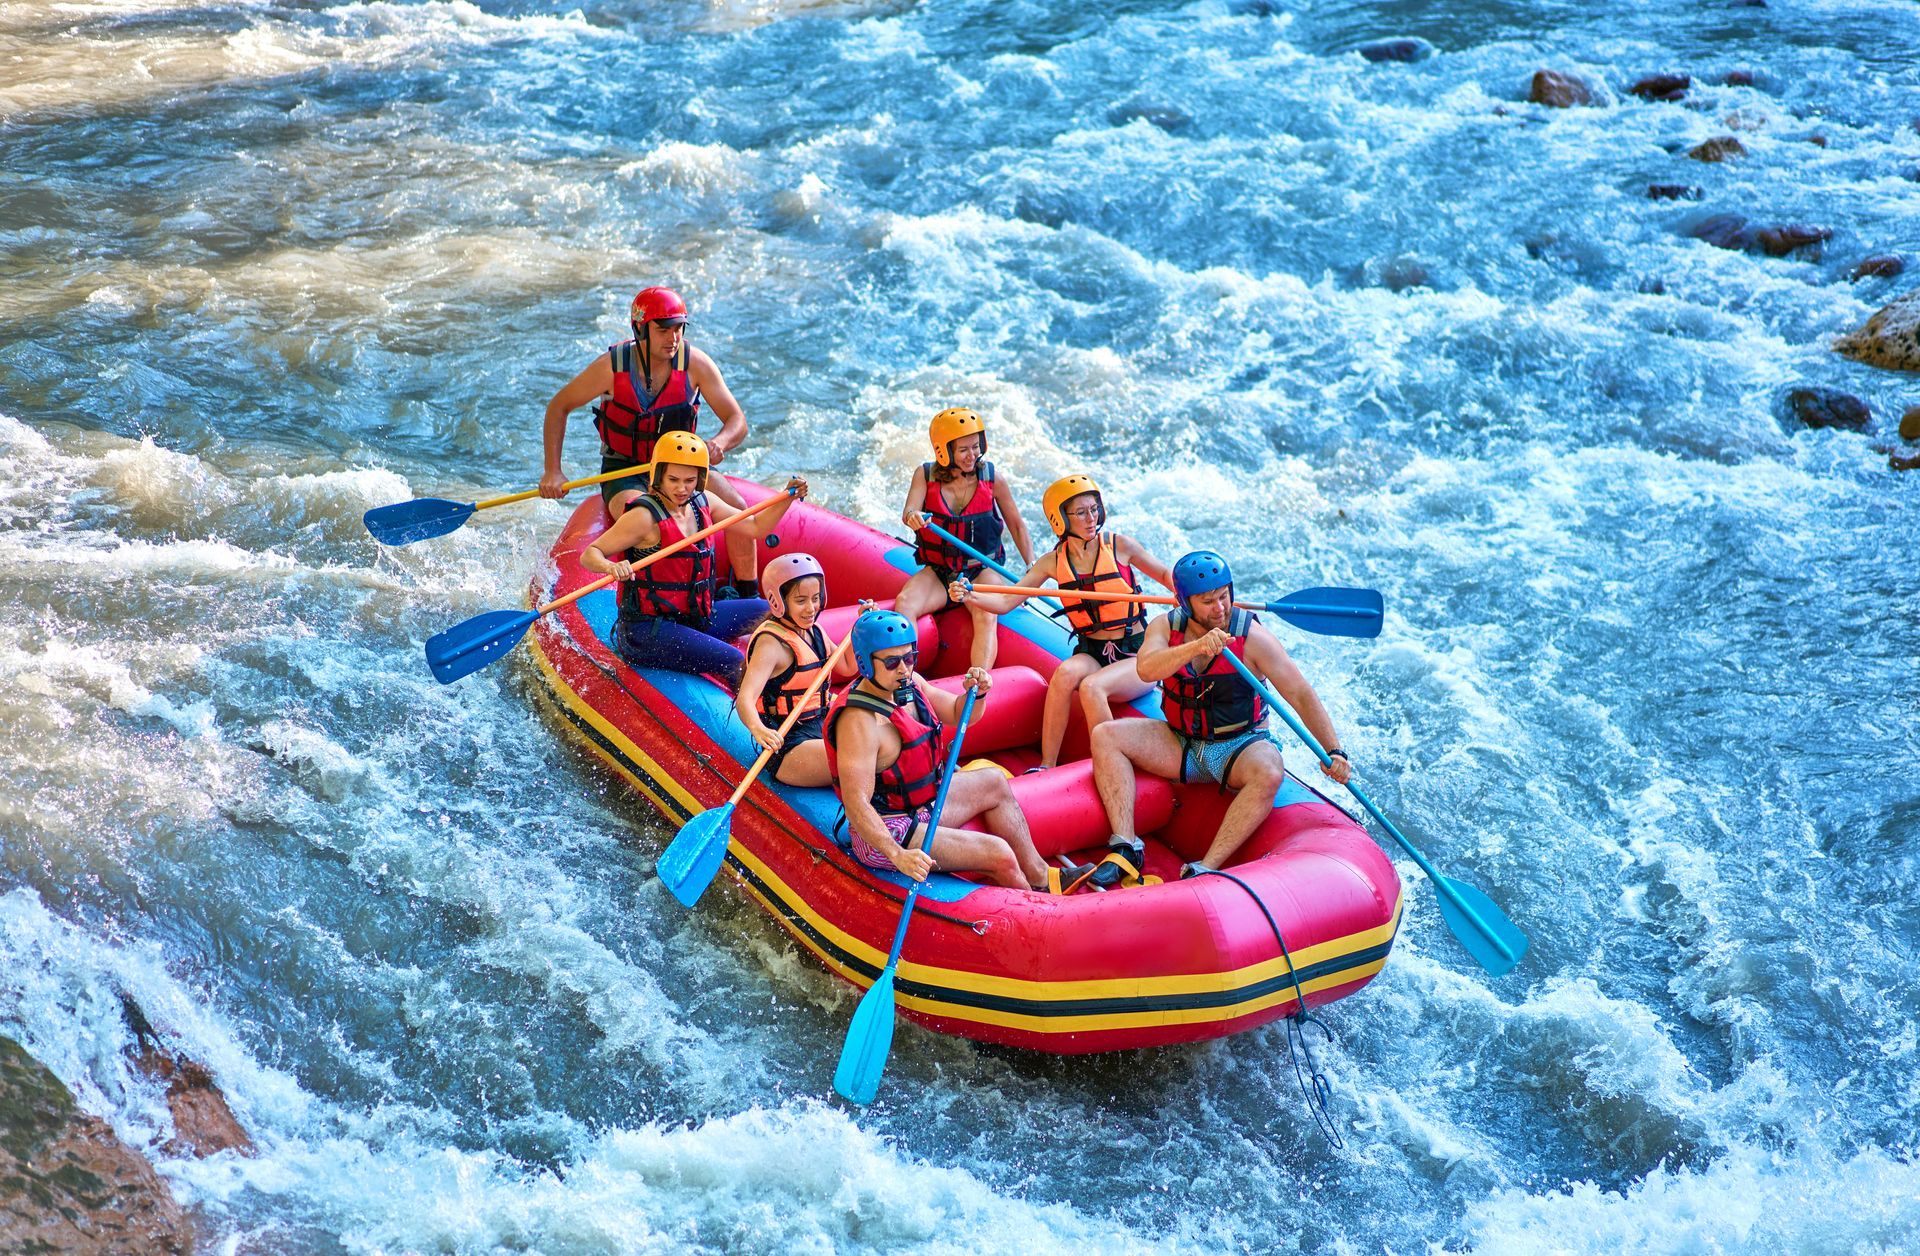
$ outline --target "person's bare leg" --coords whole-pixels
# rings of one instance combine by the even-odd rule
[[[1126,839],[1134,839],[1136,769],[1172,780],[1179,779],[1181,752],[1178,736],[1163,721],[1142,719],[1111,720],[1094,731],[1092,740],[1095,783],[1114,835]]]
[[[1134,660],[1124,659],[1101,668],[1080,686],[1079,695],[1089,732],[1112,719],[1112,703],[1117,702],[1130,702],[1151,692],[1154,686],[1139,679]]]
[[[1044,704],[1040,744],[1042,767],[1057,766],[1074,695],[1079,686],[1099,669],[1098,661],[1086,655],[1075,654],[1062,661],[1056,668],[1049,682]]]
[[[931,568],[923,567],[911,575],[896,596],[894,610],[913,623],[921,616],[931,614],[943,608],[947,602],[946,587]]]
[[[622,516],[635,500],[644,495],[640,489],[631,489],[618,492],[608,501],[607,508],[610,519],[616,521]]]
[[[942,825],[962,825],[977,818],[1010,848],[1028,887],[1043,888],[1047,881],[1046,864],[1035,848],[1028,825],[1005,775],[997,769],[977,769],[955,773],[942,816]]]
[[[997,616],[970,601],[967,605],[973,631],[970,666],[991,669],[997,656]]]
[[[1271,811],[1276,794],[1284,778],[1284,767],[1280,750],[1272,742],[1256,742],[1239,755],[1229,775],[1228,788],[1240,791],[1223,817],[1219,830],[1201,862],[1212,868],[1221,869]]]
[[[985,874],[993,883],[1010,888],[1030,888],[1012,850],[1006,841],[992,834],[948,827],[942,823],[932,844],[931,855],[938,869],[947,872],[973,871]]]
[[[804,742],[789,751],[783,760],[776,777],[781,783],[798,787],[826,787],[833,783],[827,764],[824,741],[815,739]]]

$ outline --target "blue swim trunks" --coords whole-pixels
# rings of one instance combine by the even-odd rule
[[[1261,741],[1273,742],[1274,738],[1263,727],[1230,738],[1216,741],[1186,741],[1182,761],[1182,782],[1217,782],[1223,784],[1240,754],[1255,743]]]

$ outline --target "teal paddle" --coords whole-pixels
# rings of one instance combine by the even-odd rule
[[[400,546],[449,533],[459,528],[475,512],[529,499],[539,495],[536,489],[469,503],[436,498],[420,498],[369,509],[363,516],[363,523],[375,539],[385,545]],[[636,466],[568,482],[562,486],[565,491],[646,473],[646,466]]]
[[[614,576],[607,575],[564,596],[529,611],[499,610],[486,612],[436,634],[426,642],[426,659],[437,681],[447,685],[481,668],[513,649],[534,621],[616,581]],[[636,571],[700,541],[784,500],[787,494],[775,493],[761,502],[657,550],[632,566]]]
[[[676,835],[657,864],[656,873],[682,905],[693,907],[718,873],[730,841],[730,821],[735,808],[776,751],[764,748],[724,804],[692,816]],[[827,682],[850,646],[851,635],[838,645],[778,729],[776,734],[783,740],[803,716],[805,706]]]
[[[881,973],[856,1007],[834,1076],[834,1090],[852,1102],[864,1105],[874,1100],[889,1056],[895,1021],[895,975],[915,901],[924,881],[911,882],[889,956]],[[928,821],[927,839],[922,849],[930,855],[962,744],[978,693],[969,687],[957,724],[954,737]]]
[[[1236,602],[1235,607],[1272,613],[1297,627],[1324,635],[1370,638],[1380,635],[1383,619],[1383,598],[1377,590],[1354,588],[1320,587],[1302,590],[1274,603]],[[1041,590],[1027,587],[975,584],[975,592],[1020,597],[1040,597],[1049,594],[1057,598],[1159,605],[1177,605],[1177,598],[1169,595],[1135,594],[1086,590]]]
[[[1000,575],[1011,584],[1017,584],[1021,576],[1005,566],[964,542],[936,524],[929,521],[926,526],[931,531],[951,544],[962,553]],[[1057,601],[1046,594],[1037,591],[1027,596],[1036,596],[1052,605],[1056,613],[1062,609]]]
[[[1500,977],[1512,969],[1526,953],[1530,941],[1483,892],[1467,883],[1442,876],[1424,856],[1355,784],[1348,783],[1346,788],[1422,869],[1438,892],[1442,917],[1451,932],[1489,974]],[[1229,650],[1222,654],[1283,718],[1323,765],[1331,765],[1331,757],[1278,695]]]

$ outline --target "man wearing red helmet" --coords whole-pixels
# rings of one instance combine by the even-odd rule
[[[571,412],[594,402],[594,422],[601,441],[601,472],[646,467],[659,437],[671,431],[695,432],[703,398],[721,421],[721,430],[705,443],[714,466],[747,436],[745,416],[710,356],[686,343],[687,306],[671,288],[655,286],[640,290],[629,309],[634,339],[614,345],[556,393],[546,406],[543,434],[544,468],[538,491],[546,498],[564,497],[561,463],[566,426]],[[609,517],[616,520],[648,487],[643,473],[601,485]],[[757,573],[757,554],[749,537],[730,532],[727,539],[735,580],[750,588]],[[746,504],[723,475],[712,482],[712,494],[738,509]]]

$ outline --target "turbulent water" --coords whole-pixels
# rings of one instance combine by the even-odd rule
[[[1919,479],[1888,471],[1885,448],[1913,384],[1836,358],[1826,345],[1900,289],[1846,274],[1867,253],[1920,251],[1920,19],[1889,3],[1454,3],[625,0],[568,12],[506,2],[0,3],[0,1024],[143,1147],[231,1251],[1452,1250],[1899,1252],[1920,1243],[1915,948],[1920,934]],[[1116,524],[1167,556],[1204,543],[1232,556],[1245,589],[1370,584],[1390,608],[1379,640],[1292,639],[1379,801],[1447,872],[1485,888],[1534,938],[1522,968],[1491,981],[1453,943],[1409,862],[1409,916],[1386,970],[1328,1014],[1337,1152],[1305,1116],[1278,1027],[1206,1046],[1073,1061],[994,1051],[902,1026],[880,1103],[858,1111],[828,1093],[853,998],[735,893],[683,912],[650,874],[663,829],[536,714],[524,658],[442,689],[423,666],[421,641],[471,613],[517,603],[565,508],[541,502],[488,513],[449,538],[383,552],[358,516],[411,493],[467,498],[533,483],[545,398],[614,338],[635,287],[677,285],[753,425],[729,468],[767,478],[805,470],[823,502],[889,527],[932,410],[972,404],[1034,517],[1041,484],[1082,467],[1102,480]],[[164,1105],[121,1059],[120,990],[221,1079],[260,1156],[166,1160]],[[1710,211],[1833,227],[1822,256],[1721,252],[1682,233]],[[1778,397],[1798,383],[1844,388],[1873,405],[1869,434],[1783,428]],[[1600,107],[1550,111],[1524,102],[1537,67],[1585,73]],[[1438,56],[1371,65],[1352,49],[1385,35],[1423,36]],[[1656,70],[1695,76],[1683,103],[1642,103],[1625,86]],[[1702,166],[1685,149],[1735,132],[1747,159]],[[570,471],[595,469],[583,415],[567,445]],[[1694,183],[1700,202],[1650,202],[1648,182]]]

